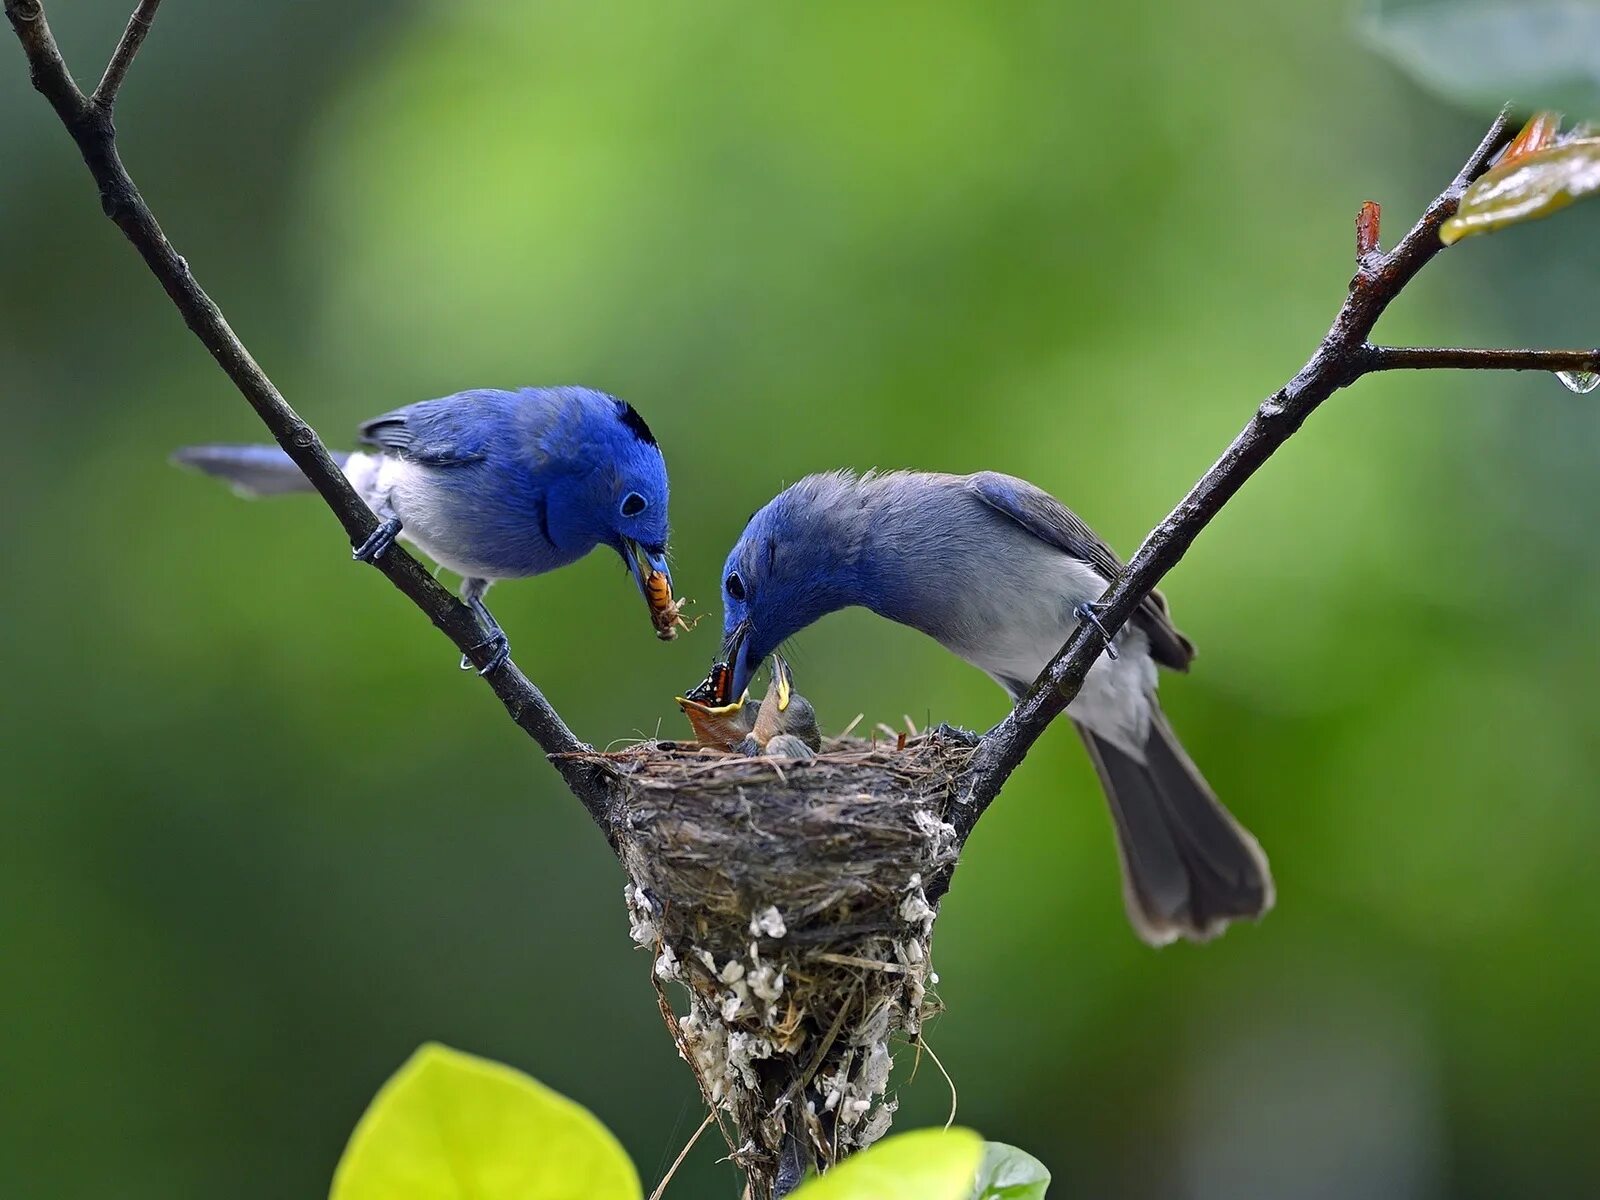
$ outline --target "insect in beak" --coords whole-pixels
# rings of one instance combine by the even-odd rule
[[[664,641],[675,640],[679,629],[689,633],[699,622],[705,614],[687,620],[682,614],[682,610],[693,601],[685,599],[673,599],[670,578],[662,571],[652,571],[645,579],[645,597],[658,638]]]
[[[679,629],[689,631],[698,623],[699,617],[691,621],[683,617],[682,610],[690,601],[673,599],[672,582],[664,551],[651,551],[632,539],[624,537],[622,541],[624,559],[646,602],[657,637],[664,641],[674,640]]]
[[[679,697],[680,704],[687,701],[704,706],[716,707],[728,704],[731,696],[732,671],[728,663],[723,660],[713,664],[707,677],[688,692],[685,697]]]

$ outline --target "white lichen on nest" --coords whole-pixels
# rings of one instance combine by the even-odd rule
[[[889,1088],[894,1038],[914,1038],[934,1008],[931,940],[936,912],[927,895],[927,884],[952,866],[959,847],[944,813],[972,746],[957,738],[922,735],[901,747],[835,739],[816,759],[774,771],[760,760],[715,758],[648,745],[605,757],[618,774],[625,819],[618,824],[618,850],[631,879],[625,891],[633,940],[653,953],[657,984],[682,985],[687,1010],[673,1013],[674,1035],[710,1103],[732,1118],[740,1145],[729,1145],[743,1166],[772,1168],[788,1129],[803,1131],[815,1160],[825,1166],[884,1135],[898,1103]]]

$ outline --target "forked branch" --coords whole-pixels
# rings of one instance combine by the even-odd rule
[[[1265,401],[1222,456],[1146,539],[1122,576],[1101,597],[1099,625],[1081,625],[1014,710],[982,739],[964,779],[953,818],[964,840],[1043,731],[1072,702],[1104,644],[1103,631],[1114,634],[1246,481],[1330,395],[1369,373],[1394,370],[1450,369],[1600,372],[1600,350],[1519,350],[1384,347],[1366,340],[1385,309],[1440,250],[1439,227],[1455,211],[1463,191],[1511,140],[1511,129],[1503,113],[1457,175],[1392,251],[1380,250],[1380,209],[1369,201],[1359,213],[1356,233],[1357,271],[1331,328],[1303,369]],[[112,116],[116,97],[151,26],[160,0],[140,0],[94,92],[86,97],[74,81],[51,34],[39,0],[4,0],[5,9],[27,57],[34,86],[46,97],[76,143],[100,191],[103,208],[136,248],[193,331],[338,518],[353,545],[376,529],[377,519],[348,483],[314,430],[292,409],[248,352],[163,233],[119,158]],[[604,773],[550,704],[514,663],[485,676],[515,722],[540,745],[609,838],[612,794]],[[374,564],[470,659],[482,667],[490,655],[475,617],[408,554],[396,546]]]
[[[185,260],[174,250],[121,161],[113,121],[114,102],[155,15],[159,0],[141,0],[93,95],[86,98],[74,80],[56,44],[39,0],[5,0],[4,9],[27,55],[33,84],[48,100],[77,145],[100,191],[103,209],[137,249],[187,323],[336,516],[354,546],[375,530],[378,520],[347,481],[313,428],[288,404],[227,323],[220,310],[198,283]],[[610,836],[611,793],[600,767],[572,752],[586,750],[545,697],[512,662],[484,676],[514,721],[540,745],[595,821]],[[478,666],[486,665],[492,652],[473,613],[442,587],[418,561],[396,545],[373,564]]]
[[[1600,371],[1600,349],[1564,351],[1381,347],[1367,341],[1381,314],[1443,247],[1439,228],[1455,211],[1466,188],[1511,140],[1514,133],[1503,112],[1455,177],[1390,253],[1379,249],[1380,211],[1374,202],[1363,204],[1356,222],[1357,270],[1332,326],[1304,367],[1263,403],[1239,435],[1171,513],[1151,531],[1121,577],[1108,588],[1099,601],[1099,626],[1083,622],[1041,675],[1030,692],[982,741],[963,779],[953,817],[962,838],[966,837],[1047,726],[1069,706],[1106,643],[1101,631],[1113,636],[1239,489],[1330,395],[1371,372],[1402,369],[1532,370],[1550,372]]]

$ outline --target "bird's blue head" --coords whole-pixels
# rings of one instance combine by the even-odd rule
[[[648,601],[647,579],[654,570],[666,576],[666,591],[671,592],[671,577],[666,555],[669,531],[667,470],[661,450],[645,421],[630,404],[607,394],[583,388],[563,388],[559,415],[544,435],[542,451],[549,458],[562,460],[568,467],[549,494],[550,533],[558,545],[606,544],[617,552]]]
[[[867,602],[860,568],[864,528],[853,495],[856,481],[845,473],[810,476],[791,486],[754,514],[727,559],[723,570],[724,641],[720,657],[729,667],[730,700],[742,696],[757,668],[787,639],[832,611]]]

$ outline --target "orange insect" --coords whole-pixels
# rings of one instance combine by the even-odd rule
[[[686,631],[692,630],[702,617],[697,616],[692,620],[684,619],[682,610],[691,600],[674,600],[667,576],[662,571],[652,571],[645,580],[645,595],[658,638],[664,641],[674,640],[680,628]]]
[[[732,672],[729,663],[720,661],[713,664],[708,676],[686,694],[685,698],[705,706],[718,706],[727,704],[731,699]]]

